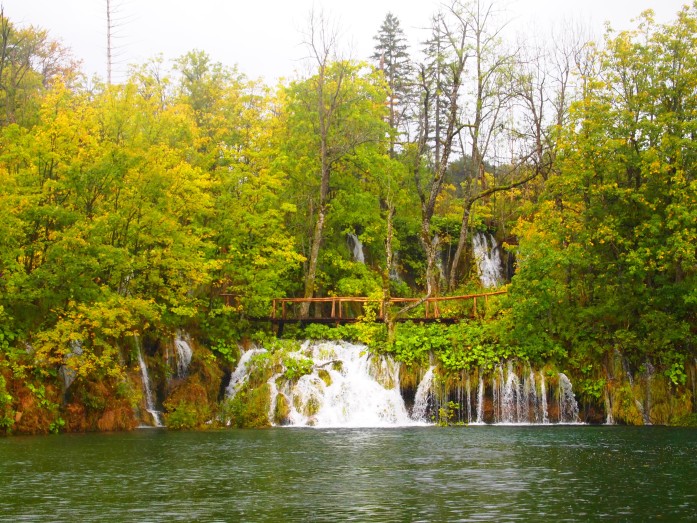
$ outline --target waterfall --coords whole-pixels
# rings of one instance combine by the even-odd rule
[[[353,233],[347,233],[347,242],[350,249],[352,253],[353,260],[360,263],[365,263],[365,257],[364,252],[363,245],[361,241],[357,235]]]
[[[265,349],[251,349],[242,353],[235,371],[231,375],[230,381],[226,390],[226,396],[228,399],[232,399],[248,378],[248,367],[250,360],[254,355],[267,352]]]
[[[480,278],[483,287],[488,288],[500,286],[503,280],[502,271],[501,252],[496,240],[492,235],[487,233],[477,232],[472,239],[473,252],[478,266]]]
[[[545,379],[543,372],[540,372],[540,399],[541,397],[540,406],[540,416],[542,424],[549,424],[548,410],[547,395]]]
[[[501,407],[500,422],[508,424],[520,422],[520,405],[521,401],[520,386],[520,381],[512,369],[512,362],[508,362],[507,376],[503,390],[500,396],[501,400]],[[503,379],[500,381],[503,383]]]
[[[572,385],[569,379],[564,373],[559,373],[559,419],[560,423],[578,423],[579,408],[572,390]]]
[[[505,370],[503,364],[496,365],[491,378],[492,384],[493,419],[494,424],[550,424],[547,395],[547,387],[544,374],[540,372],[536,372],[529,366],[517,372],[513,361],[508,361]],[[557,422],[562,423],[578,423],[579,408],[572,390],[572,384],[566,375],[559,373],[559,385],[557,394],[559,411]],[[481,410],[482,400],[478,398],[477,415],[477,421],[481,423],[483,416]],[[483,396],[483,382],[480,377],[480,387],[479,398]]]
[[[605,387],[604,394],[604,401],[606,413],[606,419],[605,423],[608,425],[614,425],[615,423],[614,417],[612,411],[612,402],[611,397],[608,392],[607,387]]]
[[[152,393],[147,367],[141,351],[140,342],[136,336],[135,342],[142,380],[142,384],[146,403],[146,410],[152,416],[153,422],[155,427],[164,427],[160,417],[160,412],[156,410],[155,406],[154,397]]]
[[[498,364],[487,377],[483,368],[478,371],[478,383],[471,383],[470,372],[464,371],[447,387],[445,381],[437,379],[438,367],[434,364],[430,365],[418,383],[410,416],[400,392],[400,366],[388,355],[373,354],[363,345],[332,341],[307,342],[294,351],[272,353],[260,348],[249,350],[243,353],[227,387],[227,397],[232,400],[247,382],[250,375],[255,375],[254,387],[264,386],[269,390],[268,423],[289,426],[340,427],[374,427],[420,425],[429,423],[432,415],[451,401],[459,403],[458,416],[448,407],[451,422],[514,424],[549,424],[548,397],[553,396],[557,402],[558,411],[553,411],[554,423],[578,423],[579,409],[569,380],[563,373],[554,382],[551,393],[543,373],[533,369],[530,365],[509,361]],[[311,360],[311,365],[306,365],[300,377],[297,372],[287,373],[291,369],[289,359]],[[261,362],[254,355],[268,355]],[[487,395],[490,382],[491,396]],[[257,368],[262,362],[266,367]],[[264,381],[259,383],[260,375]]]
[[[429,405],[429,402],[432,398],[433,374],[435,367],[431,365],[418,385],[415,397],[413,410],[412,411],[412,419],[419,421],[427,421],[427,413]]]
[[[539,423],[539,409],[535,378],[532,368],[530,368],[530,372],[524,381],[525,396],[529,399],[524,404],[524,410],[523,414],[524,418],[529,420],[534,423]],[[530,410],[531,406],[533,410]]]
[[[191,362],[193,352],[190,345],[187,340],[188,336],[178,332],[175,338],[174,343],[176,351],[177,361],[177,375],[180,379],[186,377],[188,373],[188,368]]]
[[[399,390],[399,368],[390,357],[370,355],[364,346],[347,343],[323,342],[313,344],[306,349],[314,363],[313,373],[301,377],[294,383],[287,381],[282,390],[289,400],[290,407],[289,424],[297,426],[338,427],[365,427],[407,425],[415,424],[408,414]]]
[[[471,391],[470,376],[468,371],[466,377],[466,400],[467,406],[466,410],[467,414],[467,423],[470,424],[472,423],[471,399]]]
[[[403,280],[399,273],[398,264],[398,259],[399,253],[395,251],[393,254],[392,265],[389,272],[389,277],[392,281],[400,283],[404,281]]]
[[[410,418],[399,390],[399,365],[390,357],[370,354],[365,346],[341,342],[306,342],[296,351],[288,353],[283,358],[311,359],[313,363],[311,372],[294,379],[287,379],[284,370],[275,372],[267,381],[270,392],[268,422],[292,426],[336,427],[366,427],[416,425],[424,422]],[[227,388],[227,398],[232,400],[246,382],[254,364],[253,355],[265,353],[265,349],[253,349],[243,353]],[[279,403],[283,395],[283,408]]]
[[[477,415],[476,424],[483,424],[483,408],[485,389],[483,377],[480,369],[480,374],[478,390],[477,401]]]

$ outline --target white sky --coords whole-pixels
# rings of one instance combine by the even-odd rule
[[[119,62],[115,64],[114,81],[123,76],[128,64],[141,63],[160,53],[169,61],[193,49],[202,49],[214,59],[227,65],[237,64],[242,72],[253,78],[261,77],[271,84],[279,77],[292,78],[297,71],[302,71],[302,58],[306,55],[301,36],[312,7],[321,8],[339,22],[345,47],[352,46],[352,58],[366,59],[372,52],[375,34],[388,11],[398,17],[407,36],[414,44],[423,40],[425,28],[441,3],[435,0],[351,0],[345,1],[315,0],[131,0],[110,0],[118,7],[117,18],[121,21],[115,42],[119,52]],[[83,70],[89,75],[106,76],[106,0],[0,0],[6,15],[16,26],[35,25],[49,30],[51,35],[72,49],[76,58],[83,60]],[[554,25],[570,19],[584,23],[598,35],[603,34],[603,23],[608,20],[616,30],[631,28],[630,20],[649,8],[654,9],[658,22],[672,21],[680,7],[691,0],[498,0],[498,4],[506,8],[512,21],[509,31],[548,34]]]

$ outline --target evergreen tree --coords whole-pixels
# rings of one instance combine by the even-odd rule
[[[394,156],[395,137],[399,134],[398,130],[404,118],[406,102],[409,96],[410,75],[412,68],[405,36],[397,17],[388,12],[375,38],[376,44],[371,58],[377,62],[379,67],[383,72],[389,88],[389,123],[393,133],[390,144],[390,153]]]

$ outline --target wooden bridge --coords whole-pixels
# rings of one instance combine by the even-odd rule
[[[506,290],[489,293],[427,298],[391,298],[385,302],[376,298],[358,297],[292,298],[277,298],[273,300],[270,321],[281,329],[284,323],[306,323],[343,324],[372,319],[376,321],[384,321],[386,312],[393,313],[407,305],[423,302],[404,316],[395,321],[434,322],[453,323],[465,318],[477,318],[486,313],[490,298],[506,294]],[[302,304],[309,304],[309,314],[302,315]]]

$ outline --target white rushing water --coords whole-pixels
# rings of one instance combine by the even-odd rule
[[[248,366],[251,359],[254,355],[266,352],[266,349],[251,349],[242,353],[239,361],[235,370],[232,374],[226,392],[226,396],[228,399],[232,399],[240,389],[248,377]]]
[[[375,427],[421,425],[429,423],[440,414],[438,409],[444,405],[458,404],[456,421],[469,423],[522,424],[550,424],[548,394],[557,400],[553,405],[559,409],[551,414],[554,423],[577,423],[579,410],[570,382],[564,374],[559,374],[558,383],[550,393],[543,373],[512,361],[497,365],[490,377],[491,395],[487,397],[488,379],[480,370],[476,392],[470,393],[470,373],[463,373],[457,386],[445,397],[446,391],[437,386],[437,366],[431,365],[421,379],[416,389],[410,415],[400,391],[399,365],[389,356],[371,354],[365,346],[343,342],[306,342],[296,351],[281,355],[268,353],[265,349],[252,349],[243,353],[227,388],[227,397],[232,400],[245,384],[253,368],[255,355],[266,354],[265,363],[273,365],[273,373],[267,382],[270,393],[268,417],[270,423],[292,426],[335,427]],[[288,358],[312,362],[308,373],[294,379],[286,377]]]
[[[360,263],[365,263],[365,257],[363,245],[361,241],[357,235],[353,233],[347,233],[347,242],[350,249],[352,253],[353,260]]]
[[[519,374],[512,361],[508,361],[505,367],[501,364],[496,366],[492,378],[492,396],[493,422],[497,424],[550,424],[550,419],[547,386],[543,372],[536,373],[530,367]],[[554,422],[567,424],[579,422],[579,408],[573,392],[571,383],[567,376],[560,372],[558,376],[559,385],[557,395],[558,416]],[[477,398],[477,422],[481,423],[483,419],[484,383],[480,376],[479,392]]]
[[[142,385],[146,403],[146,410],[152,416],[154,427],[162,427],[164,426],[161,419],[161,413],[157,410],[156,410],[154,398],[152,391],[147,367],[141,351],[140,343],[137,337],[135,341],[142,380]]]
[[[493,235],[486,233],[478,232],[473,235],[472,240],[473,251],[479,271],[480,280],[483,287],[488,288],[498,287],[503,281],[501,251]]]
[[[476,421],[477,424],[484,424],[483,412],[483,408],[485,391],[485,386],[484,381],[482,376],[480,375],[478,390],[477,399],[477,405],[476,412],[477,416]]]
[[[285,395],[290,407],[289,424],[293,426],[337,427],[364,427],[403,426],[417,424],[409,416],[399,389],[399,367],[391,358],[370,355],[365,346],[341,342],[320,342],[304,345],[300,352],[314,361],[313,373],[300,377],[296,382],[286,381],[277,393]]]
[[[429,404],[432,398],[433,376],[435,368],[434,366],[430,366],[419,384],[415,395],[414,404],[412,411],[412,417],[414,420],[426,422]]]
[[[559,377],[559,415],[561,423],[577,423],[579,420],[579,408],[572,390],[572,384],[566,375],[560,372]]]
[[[193,353],[192,349],[188,341],[188,336],[178,331],[176,338],[175,336],[174,344],[176,352],[177,364],[177,376],[182,379],[188,375],[188,369],[192,359]]]

